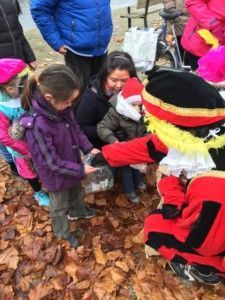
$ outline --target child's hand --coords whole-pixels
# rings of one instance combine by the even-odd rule
[[[84,165],[84,170],[86,175],[93,173],[97,170],[97,169],[89,165]]]
[[[94,155],[95,155],[101,152],[101,151],[95,148],[91,150],[90,153]]]

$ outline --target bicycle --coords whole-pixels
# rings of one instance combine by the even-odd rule
[[[150,28],[138,28],[134,27],[129,29],[129,31],[125,33],[124,43],[122,49],[124,51],[128,52],[132,57],[134,61],[137,72],[143,73],[147,73],[151,71],[155,66],[160,67],[172,69],[187,70],[191,70],[191,67],[184,64],[181,57],[179,46],[176,35],[174,25],[174,20],[183,14],[182,11],[170,11],[162,9],[159,14],[162,17],[163,21],[162,25],[160,29]],[[166,39],[167,31],[167,22],[170,22],[173,35],[174,35],[174,39],[172,43],[168,43]]]
[[[159,14],[162,18],[163,21],[161,29],[155,31],[158,33],[158,39],[156,56],[156,60],[155,64],[157,65],[161,65],[166,66],[159,60],[164,60],[170,65],[166,65],[168,68],[184,70],[191,70],[191,66],[185,65],[182,59],[176,33],[175,31],[174,22],[177,18],[183,14],[182,11],[170,11],[165,9],[161,9],[159,13]],[[168,22],[170,23],[172,32],[174,39],[172,43],[168,43],[166,39],[167,31],[167,26]]]

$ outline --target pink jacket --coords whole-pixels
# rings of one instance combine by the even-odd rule
[[[182,46],[189,52],[197,56],[201,57],[205,55],[210,49],[210,45],[207,45],[203,39],[198,35],[197,31],[200,29],[208,29],[210,32],[217,24],[221,25],[224,30],[224,41],[222,41],[222,44],[225,45],[225,0],[186,0],[186,6],[189,11],[191,15],[187,24],[185,28],[184,33],[182,39]]]
[[[28,146],[26,142],[22,140],[14,140],[9,134],[9,127],[11,126],[11,122],[4,114],[0,112],[0,143],[5,145],[5,146],[9,147],[13,150],[25,156],[29,156],[30,155],[29,153]]]

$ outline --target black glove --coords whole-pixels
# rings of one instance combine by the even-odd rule
[[[91,162],[91,166],[94,167],[100,167],[108,165],[108,163],[103,156],[102,153],[100,153],[96,154],[92,159]]]
[[[172,219],[177,217],[181,215],[182,211],[177,208],[177,206],[169,204],[163,204],[162,206],[162,210],[163,218],[166,219]]]

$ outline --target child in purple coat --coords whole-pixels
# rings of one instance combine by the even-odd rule
[[[84,202],[84,193],[81,184],[81,180],[87,175],[97,170],[90,166],[84,165],[81,160],[80,151],[86,154],[90,152],[95,155],[100,151],[95,149],[80,129],[73,115],[71,106],[77,98],[79,94],[80,84],[78,79],[67,66],[55,64],[49,67],[44,70],[37,79],[34,78],[29,80],[22,99],[23,108],[28,112],[21,120],[21,125],[26,128],[26,137],[32,158],[37,172],[44,187],[48,190],[50,197],[50,213],[54,235],[59,238],[67,240],[72,247],[78,247],[78,240],[70,233],[69,226],[69,220],[74,220],[80,218],[92,218],[97,213],[92,209],[86,208]]]

